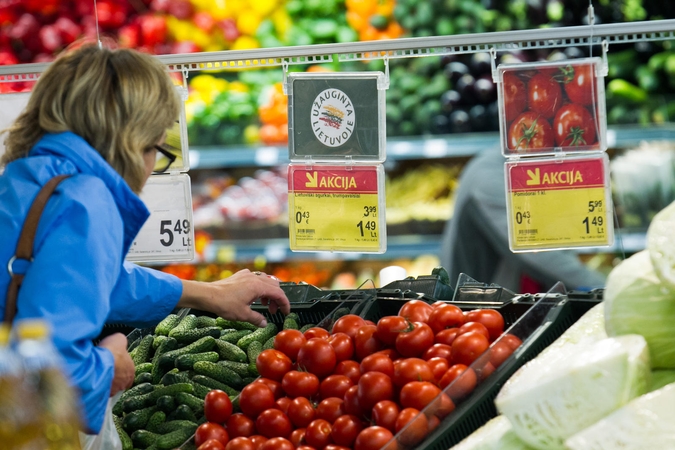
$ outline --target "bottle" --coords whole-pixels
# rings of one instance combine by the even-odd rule
[[[38,398],[40,427],[39,437],[42,441],[42,448],[52,450],[80,450],[79,432],[80,426],[80,419],[77,409],[77,398],[74,392],[62,370],[63,365],[60,355],[51,340],[50,331],[46,322],[34,319],[28,319],[15,322],[16,344],[16,351],[21,360],[23,371],[23,382],[27,390],[33,390]]]

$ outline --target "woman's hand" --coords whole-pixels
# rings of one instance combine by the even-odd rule
[[[127,337],[120,333],[116,333],[103,338],[98,346],[108,349],[113,354],[114,360],[114,375],[112,383],[110,397],[114,396],[118,392],[123,391],[132,386],[135,374],[135,366],[127,350]]]
[[[208,311],[229,320],[246,321],[261,327],[266,326],[266,321],[263,315],[252,310],[249,306],[255,301],[260,299],[263,305],[268,305],[270,313],[274,314],[279,310],[285,315],[290,313],[290,304],[277,279],[262,272],[254,272],[244,269],[225,279],[208,283],[193,281],[183,281],[183,293],[178,303],[178,307],[188,307]]]

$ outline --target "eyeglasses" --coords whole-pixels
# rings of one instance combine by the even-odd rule
[[[154,148],[157,150],[155,163],[153,171],[154,174],[164,173],[171,165],[175,161],[177,157],[166,149],[159,145],[155,145]]]

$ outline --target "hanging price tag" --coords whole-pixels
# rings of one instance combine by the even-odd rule
[[[31,95],[29,91],[22,93],[9,93],[0,95],[0,129],[5,129],[9,128],[19,115],[25,108]],[[5,152],[4,139],[0,140],[0,156]]]
[[[384,166],[324,166],[316,165],[309,168],[305,165],[291,165],[289,167],[289,219],[290,249],[296,251],[330,251],[383,253],[386,249],[386,229],[384,209]]]
[[[567,158],[563,161],[550,158],[533,160],[522,162],[509,162],[505,163],[507,190],[507,214],[509,226],[509,243],[512,251],[548,250],[581,247],[610,246],[613,242],[613,217],[609,179],[609,163],[607,154],[590,158]]]
[[[150,216],[136,237],[127,256],[127,260],[138,262],[193,260],[194,256],[194,231],[192,225],[192,206],[191,201],[190,178],[186,173],[176,175],[152,175],[146,184],[140,196],[150,211]]]

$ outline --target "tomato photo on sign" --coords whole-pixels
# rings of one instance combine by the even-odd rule
[[[595,103],[595,64],[579,64],[577,65],[568,65],[560,68],[560,72],[557,76],[562,79],[564,89],[571,102],[585,106],[591,105]]]
[[[547,119],[552,118],[557,110],[562,104],[562,93],[560,83],[548,73],[538,73],[531,78],[528,83],[528,105],[529,109]]]
[[[553,131],[550,125],[546,119],[536,112],[529,111],[520,115],[513,121],[509,127],[507,138],[507,148],[511,150],[519,150],[526,151],[553,147],[554,141]]]
[[[553,123],[553,129],[555,137],[556,145],[563,147],[570,147],[589,146],[596,143],[596,127],[593,118],[587,109],[583,106],[573,103],[562,106],[556,113]]]
[[[233,409],[231,401],[229,397],[224,391],[215,389],[207,394],[204,400],[204,411],[206,419],[210,422],[221,424],[225,423],[232,413],[232,409]]]
[[[509,123],[525,110],[527,105],[527,96],[528,96],[525,83],[516,74],[511,71],[505,71],[503,74],[503,94],[504,112],[507,124]]]

